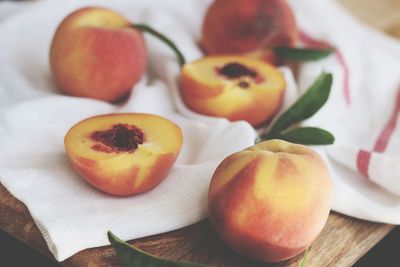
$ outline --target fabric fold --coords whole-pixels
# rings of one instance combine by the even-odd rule
[[[61,261],[83,249],[108,244],[106,233],[110,229],[123,239],[132,239],[173,230],[198,222],[207,216],[207,191],[209,182],[216,167],[226,156],[253,144],[256,136],[255,130],[246,122],[230,122],[225,119],[207,117],[190,111],[182,102],[179,91],[179,68],[174,55],[166,46],[153,37],[146,36],[150,59],[148,75],[134,88],[128,101],[115,105],[96,100],[66,96],[59,93],[51,77],[48,61],[49,46],[56,27],[67,14],[83,6],[100,6],[113,9],[133,21],[147,23],[165,33],[178,44],[189,62],[203,56],[199,46],[201,21],[210,1],[149,0],[132,2],[120,0],[110,1],[101,0],[67,1],[44,0],[28,4],[12,3],[0,3],[0,14],[9,13],[0,19],[0,137],[0,181],[12,194],[26,205],[57,260]],[[400,172],[399,168],[400,134],[398,125],[400,73],[400,43],[359,23],[333,0],[289,0],[301,32],[299,46],[334,46],[337,50],[336,54],[324,60],[301,64],[296,83],[289,69],[281,68],[288,84],[282,109],[286,109],[316,78],[322,71],[331,72],[334,78],[332,92],[328,102],[318,113],[303,124],[325,128],[335,134],[335,145],[317,148],[332,170],[334,189],[333,210],[358,218],[400,225]],[[183,129],[184,145],[179,158],[168,176],[159,186],[147,193],[132,197],[120,198],[107,195],[92,188],[72,169],[65,155],[63,141],[64,135],[73,124],[90,116],[113,112],[146,112],[165,116],[179,125]]]

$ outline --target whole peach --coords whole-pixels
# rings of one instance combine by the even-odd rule
[[[113,101],[118,99],[129,92],[134,84],[138,82],[145,72],[147,61],[147,49],[142,34],[138,31],[129,27],[131,22],[115,12],[107,9],[94,7],[86,7],[78,10],[66,17],[58,27],[52,40],[50,52],[50,64],[54,79],[61,90],[68,95],[94,98],[107,101]]]
[[[297,28],[293,14],[289,6],[285,0],[215,0],[208,9],[202,27],[202,46],[207,54],[229,54],[248,53],[252,56],[256,55],[271,62],[276,59],[269,49],[277,45],[290,46],[294,46],[297,39]]]
[[[268,262],[276,262],[288,259],[304,251],[317,237],[326,223],[331,206],[332,198],[332,184],[330,174],[327,167],[319,155],[308,147],[279,140],[270,140],[258,144],[229,156],[219,165],[214,174],[210,185],[208,198],[209,212],[210,219],[217,233],[226,244],[239,253],[253,259]]]

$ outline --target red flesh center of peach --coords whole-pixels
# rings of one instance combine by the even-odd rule
[[[119,124],[113,125],[110,129],[102,131],[96,131],[91,134],[90,137],[92,140],[98,142],[98,144],[93,144],[92,149],[100,151],[109,153],[114,152],[132,152],[137,149],[139,144],[143,144],[145,140],[143,132],[140,129],[133,125],[123,124]]]
[[[216,72],[220,75],[221,75],[228,79],[239,79],[245,77],[250,77],[255,83],[259,83],[264,81],[264,78],[259,75],[255,70],[251,69],[244,65],[236,62],[226,63],[223,67],[216,68]],[[250,86],[249,82],[241,79],[237,85],[243,89],[246,89],[250,87]]]
[[[223,75],[229,79],[239,78],[244,76],[248,76],[249,77],[254,78],[257,76],[257,72],[254,72],[256,71],[250,69],[244,65],[236,62],[232,62],[234,63],[229,63],[224,65],[224,66],[217,70],[219,74]]]
[[[248,82],[244,81],[240,81],[238,84],[238,86],[242,88],[243,89],[245,89],[249,87],[250,86]]]

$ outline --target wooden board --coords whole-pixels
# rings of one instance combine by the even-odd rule
[[[319,237],[313,244],[309,251],[308,262],[307,266],[350,266],[394,228],[394,226],[368,222],[351,218],[332,212],[327,224]],[[231,251],[217,239],[207,220],[192,226],[172,232],[140,239],[130,242],[140,248],[156,255],[179,260],[183,259],[223,267],[248,267],[269,266],[269,265],[251,262]],[[33,248],[52,258],[54,258],[48,250],[44,240],[24,204],[16,199],[0,184],[0,229],[21,240]],[[369,24],[395,36],[400,37],[400,0],[339,0],[357,16]],[[70,267],[77,267],[108,266],[117,267],[121,266],[118,262],[112,247],[101,247],[82,251],[63,262],[62,265]],[[291,261],[278,264],[278,266],[298,266],[298,262],[301,258],[301,255]]]
[[[352,12],[357,18],[366,23],[395,37],[400,38],[400,0],[338,0],[343,6]]]
[[[197,224],[175,231],[132,241],[131,243],[144,250],[159,256],[179,260],[183,259],[223,267],[254,267],[267,265],[249,261],[231,251],[217,239],[207,220]],[[373,223],[354,219],[335,213],[331,213],[327,224],[319,237],[313,244],[309,251],[308,266],[350,266],[388,233],[395,226]],[[13,197],[4,187],[0,184],[0,228],[48,256],[53,257],[48,250],[44,240],[24,204]],[[107,266],[120,267],[112,247],[101,247],[82,251],[63,262],[64,266],[72,267]],[[298,266],[300,256],[290,261],[278,265],[280,266]]]

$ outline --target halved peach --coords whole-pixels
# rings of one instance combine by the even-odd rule
[[[160,183],[166,176],[173,165],[180,151],[182,144],[182,133],[180,127],[167,119],[156,115],[140,113],[121,113],[96,116],[83,120],[72,127],[65,136],[65,146],[66,152],[73,166],[86,181],[96,188],[114,195],[132,195],[148,191]]]
[[[181,73],[181,93],[183,100],[188,107],[194,111],[206,115],[227,118],[232,121],[245,120],[254,126],[257,126],[270,119],[276,113],[280,106],[285,87],[285,81],[281,72],[271,65],[260,60],[241,56],[209,56],[184,66]]]

